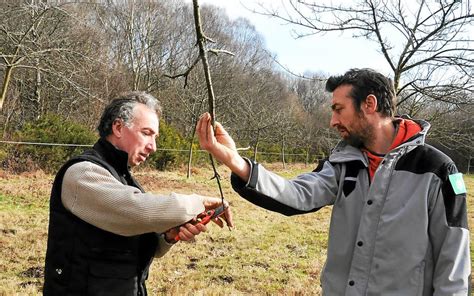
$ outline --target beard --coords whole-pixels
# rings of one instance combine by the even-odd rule
[[[343,138],[345,142],[354,147],[359,148],[363,147],[364,145],[364,141],[361,136],[357,134],[352,133],[345,137],[343,137]]]
[[[366,146],[370,146],[373,140],[374,136],[374,129],[367,121],[364,114],[360,112],[356,120],[351,124],[352,130],[345,129],[347,134],[346,136],[343,136],[344,141],[350,145],[354,147],[359,148]]]

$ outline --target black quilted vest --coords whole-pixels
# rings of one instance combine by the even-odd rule
[[[128,157],[126,153],[117,149],[107,141],[100,139],[93,148],[70,160],[60,169],[54,181],[50,201],[50,214],[48,240],[45,264],[45,272],[44,295],[147,295],[146,291],[145,282],[148,276],[148,270],[153,258],[158,242],[157,234],[151,233],[128,237],[115,234],[98,228],[80,219],[65,209],[61,201],[61,190],[63,178],[66,171],[71,165],[83,161],[89,161],[105,168],[121,183],[139,188],[143,192],[138,182],[132,177],[128,168]]]

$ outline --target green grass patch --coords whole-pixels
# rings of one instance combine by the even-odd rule
[[[222,167],[218,167],[226,198],[233,207],[236,226],[231,232],[226,228],[220,229],[214,223],[208,226],[209,231],[199,236],[195,243],[180,243],[175,246],[162,258],[156,259],[152,266],[147,286],[151,295],[164,294],[214,295],[269,294],[289,294],[320,295],[319,278],[326,256],[327,238],[331,208],[327,207],[315,213],[298,216],[288,217],[256,207],[238,196],[232,191],[229,180],[230,172]],[[0,263],[0,295],[41,295],[44,259],[47,236],[48,214],[48,204],[53,176],[39,173],[19,176],[0,174]],[[179,192],[184,193],[194,192],[217,197],[218,191],[209,169],[201,168],[194,170],[192,179],[186,179],[185,169],[169,172],[141,171],[135,173],[147,191],[159,193]],[[470,226],[474,225],[474,202],[471,195],[474,190],[474,175],[464,176],[468,192],[468,217]],[[280,164],[269,168],[287,177],[292,177],[303,172],[310,171],[315,167],[301,165],[284,169]],[[471,255],[474,259],[474,253],[471,247]]]

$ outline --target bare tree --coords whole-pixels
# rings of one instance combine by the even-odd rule
[[[402,103],[415,93],[422,93],[426,96],[456,104],[472,103],[467,95],[454,98],[450,96],[446,99],[446,94],[458,93],[467,90],[472,93],[473,87],[474,47],[472,37],[474,21],[474,15],[469,1],[447,0],[436,1],[372,0],[360,0],[355,2],[335,1],[337,2],[319,1],[289,0],[283,12],[260,5],[260,13],[272,16],[291,24],[297,25],[300,29],[296,34],[297,38],[313,35],[318,35],[336,32],[351,32],[355,38],[364,38],[377,43],[378,48],[393,72],[394,84],[398,94],[404,94],[398,104]]]
[[[305,73],[305,77],[313,77],[313,79],[304,79],[294,78],[289,81],[290,87],[297,95],[302,105],[303,111],[296,121],[297,125],[294,132],[298,135],[295,140],[295,144],[305,148],[308,159],[310,154],[315,155],[319,159],[328,154],[340,138],[329,126],[331,113],[330,102],[330,95],[325,89],[325,82],[322,75],[314,73]]]
[[[88,106],[79,102],[83,98],[87,100],[96,98],[86,84],[96,80],[88,75],[98,63],[92,56],[100,56],[100,52],[94,44],[93,35],[85,23],[80,21],[75,12],[76,4],[58,4],[53,2],[32,0],[13,3],[2,3],[0,30],[0,67],[3,79],[0,105],[11,106],[17,106],[18,110],[12,113],[9,109],[4,114],[3,122],[5,131],[15,112],[19,112],[16,119],[22,122],[26,120],[36,119],[47,112],[71,112],[76,101],[78,106]],[[7,100],[22,100],[18,104]]]
[[[276,113],[278,117],[277,119],[277,123],[272,130],[272,135],[275,143],[279,143],[280,147],[280,154],[282,163],[284,168],[286,168],[287,156],[287,148],[293,148],[298,141],[298,135],[296,131],[298,126],[298,122],[295,119],[299,117],[303,114],[302,109],[301,103],[298,97],[293,93],[287,91],[285,95],[284,102],[281,103],[281,110]]]
[[[5,101],[13,74],[13,70],[18,68],[31,69],[36,72],[36,94],[39,100],[40,95],[38,87],[41,82],[41,71],[39,67],[39,59],[52,52],[62,51],[65,49],[54,46],[49,46],[43,47],[40,41],[40,33],[41,27],[50,17],[54,16],[57,12],[61,13],[60,7],[52,7],[44,4],[40,1],[32,1],[29,3],[2,3],[2,9],[0,17],[2,19],[2,23],[0,27],[2,46],[0,54],[2,61],[1,65],[3,69],[3,82],[0,95],[0,111]],[[18,22],[19,18],[24,21]]]
[[[272,142],[279,133],[277,133],[278,129],[282,123],[289,119],[285,117],[286,105],[289,94],[286,85],[283,80],[269,69],[259,69],[259,71],[254,71],[251,75],[235,77],[233,83],[242,90],[232,99],[233,108],[226,110],[229,117],[228,124],[238,140],[242,143],[249,144],[253,149],[253,158],[257,159],[260,143]]]
[[[355,38],[363,38],[375,43],[391,70],[398,99],[397,105],[402,112],[431,119],[434,127],[451,126],[450,130],[443,128],[434,133],[441,139],[448,139],[449,134],[463,134],[465,138],[472,138],[472,130],[462,128],[460,124],[444,124],[453,117],[447,114],[457,114],[463,110],[463,116],[473,117],[471,106],[474,102],[474,38],[474,16],[470,1],[448,0],[433,1],[383,0],[334,1],[288,0],[280,11],[262,3],[254,11],[282,20],[286,23],[295,25],[295,38],[303,38],[308,35],[341,34],[351,34]],[[464,146],[467,150],[471,144]]]
[[[136,89],[154,92],[161,89],[167,83],[162,74],[169,73],[174,73],[188,67],[188,54],[192,51],[194,44],[193,40],[192,11],[189,6],[177,0],[169,1],[157,1],[149,0],[139,1],[135,0],[117,1],[107,0],[98,8],[98,13],[103,23],[110,44],[111,62],[122,74],[127,80],[130,89]]]

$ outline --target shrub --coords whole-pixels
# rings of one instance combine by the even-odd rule
[[[5,162],[8,158],[8,148],[4,147],[1,147],[0,150],[0,163],[1,163]]]
[[[168,168],[173,165],[181,164],[186,162],[187,154],[185,151],[179,151],[182,150],[187,150],[188,146],[187,142],[176,129],[162,121],[160,121],[159,132],[159,136],[156,141],[158,151],[150,156],[148,162],[154,167],[160,170],[164,170]]]
[[[13,138],[17,141],[28,142],[70,144],[92,145],[97,139],[97,135],[84,126],[64,119],[58,115],[54,114],[47,114],[38,120],[26,123],[19,131],[15,133]],[[18,172],[27,171],[34,169],[41,169],[47,172],[55,172],[65,161],[74,156],[79,154],[89,147],[59,146],[25,145],[15,145],[9,149],[9,155],[4,163],[8,169]]]

